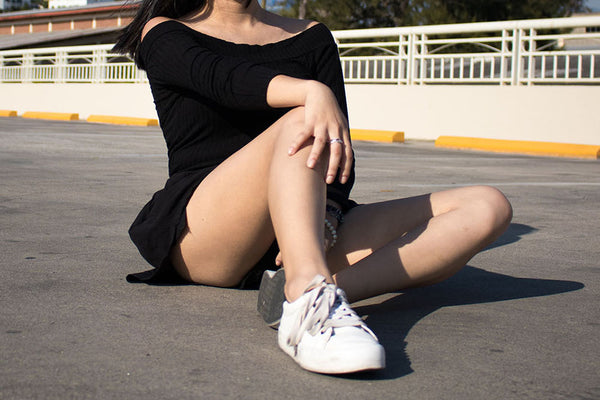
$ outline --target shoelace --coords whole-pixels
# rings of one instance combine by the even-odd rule
[[[376,341],[377,339],[373,332],[369,329],[363,321],[348,305],[343,291],[332,284],[327,284],[322,277],[316,277],[308,287],[314,287],[306,293],[309,297],[306,310],[297,323],[291,330],[292,333],[288,339],[288,344],[295,347],[300,341],[304,332],[306,331],[313,336],[319,333],[325,333],[328,329],[331,335],[334,328],[357,326],[360,327],[370,334]]]

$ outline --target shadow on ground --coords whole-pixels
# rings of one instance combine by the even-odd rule
[[[534,227],[528,225],[515,223],[511,223],[509,227],[504,234],[493,243],[484,250],[488,250],[494,248],[499,247],[519,241],[525,235],[538,231],[538,229]]]
[[[353,378],[374,380],[398,378],[413,372],[409,359],[405,351],[406,344],[405,339],[409,331],[416,323],[430,314],[444,307],[494,302],[552,295],[578,290],[585,286],[579,282],[555,280],[518,278],[467,266],[456,275],[444,282],[430,287],[414,289],[398,295],[382,303],[354,308],[359,315],[368,315],[368,325],[378,336],[386,350],[387,368],[380,372],[374,373],[356,374]]]
[[[381,343],[386,348],[387,368],[382,371],[362,373],[344,376],[345,378],[371,380],[393,379],[407,375],[413,372],[409,358],[405,351],[406,345],[405,339],[409,331],[416,323],[430,314],[444,307],[494,302],[552,295],[578,290],[585,286],[580,282],[542,279],[519,278],[487,271],[467,265],[457,274],[444,282],[433,286],[406,291],[380,304],[353,307],[359,315],[368,315],[368,325],[378,336]],[[521,224],[511,224],[506,233],[485,250],[506,245],[521,240],[522,236],[537,231],[534,227]]]

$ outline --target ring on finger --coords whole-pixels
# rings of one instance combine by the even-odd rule
[[[330,145],[336,143],[342,144],[343,146],[344,142],[341,138],[333,138],[335,139],[331,139],[329,142]]]

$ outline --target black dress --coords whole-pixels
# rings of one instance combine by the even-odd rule
[[[164,188],[156,193],[140,212],[129,230],[130,237],[142,255],[155,269],[146,272],[127,276],[129,281],[157,282],[173,279],[176,275],[170,262],[170,252],[186,225],[185,209],[192,194],[203,179],[222,162],[265,130],[289,110],[271,108],[266,101],[268,83],[277,75],[282,74],[298,78],[318,80],[331,88],[347,117],[347,111],[343,78],[336,44],[330,32],[324,25],[318,24],[288,39],[265,45],[236,44],[206,35],[176,21],[164,21],[153,28],[146,34],[139,51],[139,61],[148,76],[161,126],[168,147],[169,177]],[[337,181],[327,187],[327,196],[347,208],[353,203],[347,199],[354,180],[354,169],[347,184]],[[275,244],[254,269],[254,276],[246,285],[252,285],[263,269],[275,269],[274,260],[277,250]]]

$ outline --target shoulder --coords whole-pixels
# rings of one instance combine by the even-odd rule
[[[286,20],[281,24],[286,30],[294,34],[298,34],[315,26],[320,24],[319,22],[310,20],[301,20],[282,17]]]
[[[153,18],[147,22],[142,31],[141,40],[143,41],[144,38],[148,32],[158,25],[164,22],[168,21],[172,21],[172,19],[166,17],[160,16]]]
[[[278,27],[292,36],[300,33],[315,26],[320,24],[319,22],[310,20],[299,19],[287,17],[273,13],[267,11],[266,24]]]

